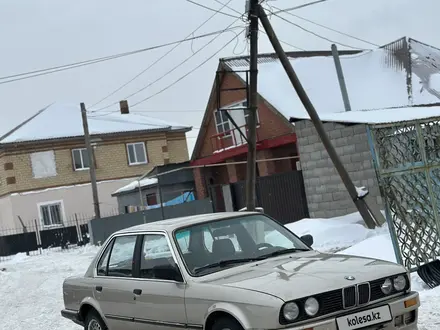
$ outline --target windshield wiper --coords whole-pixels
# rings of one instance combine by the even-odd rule
[[[286,254],[297,252],[303,252],[310,251],[309,249],[297,248],[290,248],[288,249],[278,250],[268,254],[261,256],[259,260],[264,259],[281,255]]]
[[[221,268],[229,265],[241,263],[263,260],[265,258],[257,257],[255,258],[250,258],[234,259],[222,260],[218,262],[199,267],[194,269],[195,274],[199,273],[204,270],[212,268],[221,267]]]

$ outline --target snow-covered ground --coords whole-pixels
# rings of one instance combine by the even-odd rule
[[[0,309],[2,316],[0,323],[0,329],[12,329],[16,330],[25,329],[41,330],[52,329],[79,330],[79,327],[61,317],[60,312],[63,305],[61,287],[65,277],[84,273],[89,263],[97,252],[97,247],[90,246],[59,252],[45,251],[42,255],[34,256],[17,255],[8,261],[0,263]],[[316,250],[372,257],[395,262],[395,258],[387,227],[371,230],[366,229],[358,213],[342,217],[330,219],[306,219],[287,226],[299,235],[312,234],[315,241],[314,246]],[[429,330],[440,329],[440,294],[440,287],[429,291],[416,274],[412,274],[412,287],[420,292],[422,305],[419,318],[420,330]],[[7,270],[1,272],[2,267]]]

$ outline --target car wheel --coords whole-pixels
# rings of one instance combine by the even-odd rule
[[[107,330],[107,328],[101,318],[96,312],[92,311],[88,313],[88,314],[85,321],[85,325],[84,329],[87,330]]]
[[[219,318],[219,319],[215,321],[213,327],[212,325],[212,330],[243,330],[242,326],[234,319],[232,318]]]

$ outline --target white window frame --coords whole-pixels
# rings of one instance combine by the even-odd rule
[[[86,153],[87,151],[87,149],[85,148],[74,148],[76,149],[72,149],[72,157],[73,167],[75,171],[81,171],[88,170],[91,168],[89,167],[84,167],[84,160],[83,159],[82,151],[83,149]],[[74,151],[80,151],[81,163],[81,164],[83,167],[79,168],[76,168],[76,164],[74,156]],[[90,163],[90,160],[89,161]]]
[[[231,136],[232,134],[231,130],[233,129],[232,123],[230,122],[229,118],[223,118],[222,117],[223,121],[219,123],[217,120],[217,118],[216,113],[218,112],[223,116],[222,112],[225,112],[221,110],[216,110],[214,114],[214,118],[216,126],[216,130],[217,134],[223,134],[222,138],[226,138]],[[224,125],[227,123],[229,126],[229,128],[228,133],[225,133],[225,129]],[[219,127],[221,127],[223,128],[223,132],[221,132],[219,131]]]
[[[53,201],[49,201],[45,202],[37,203],[38,212],[41,226],[43,228],[47,228],[60,227],[64,226],[65,217],[64,204],[63,200],[55,200]],[[62,218],[60,224],[57,224],[45,225],[43,219],[42,211],[41,207],[46,206],[54,205],[59,203],[60,207],[60,214]]]
[[[148,157],[145,142],[135,142],[133,143],[127,143],[126,146],[127,155],[128,163],[131,166],[148,164]],[[131,162],[130,157],[129,147],[130,145],[133,146],[138,145],[142,145],[145,157],[145,162]],[[134,152],[135,157],[137,157],[136,154],[136,152]],[[134,151],[136,150],[134,147]]]
[[[245,99],[237,102],[234,102],[222,108],[224,110],[223,111],[228,109],[229,108],[236,107],[241,105],[243,108],[247,107],[246,106],[247,101]],[[231,130],[235,129],[235,127],[229,119],[229,118],[226,119],[228,120],[221,123],[217,123],[217,118],[214,114],[216,125],[216,129],[218,134],[220,134],[221,133],[217,130],[219,126],[223,126],[226,121],[229,125],[230,129]],[[260,125],[260,123],[259,112],[257,108],[256,115],[257,123],[257,127],[261,126]],[[245,122],[246,122],[246,118],[250,115],[245,111],[248,109],[242,109]],[[229,132],[229,134],[223,136],[227,137],[231,136],[231,132]],[[216,110],[216,112],[220,111],[221,110]],[[231,110],[234,111],[239,111],[237,110]]]

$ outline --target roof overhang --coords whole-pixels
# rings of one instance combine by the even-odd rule
[[[241,155],[248,151],[248,144],[244,144],[234,148],[226,149],[221,152],[215,153],[207,157],[202,158],[191,161],[191,166],[196,166],[214,164],[218,163],[223,162],[228,159]],[[291,133],[291,134],[280,136],[272,139],[268,139],[258,142],[256,146],[257,150],[262,150],[274,148],[288,144],[297,142],[297,137],[295,133]]]

